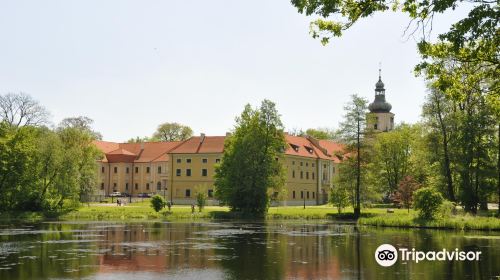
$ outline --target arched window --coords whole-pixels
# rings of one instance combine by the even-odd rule
[[[161,190],[161,183],[159,180],[157,183],[157,190]]]

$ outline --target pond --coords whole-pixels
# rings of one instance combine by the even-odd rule
[[[468,232],[433,230],[376,228],[334,223],[273,221],[269,222],[148,222],[132,223],[110,222],[63,222],[0,226],[0,279],[195,279],[422,279],[498,279],[500,272],[500,233]],[[389,267],[380,266],[375,259],[375,250],[382,244],[391,244],[398,248],[414,248],[421,251],[460,250],[481,252],[479,261],[416,261],[398,259],[395,264]]]

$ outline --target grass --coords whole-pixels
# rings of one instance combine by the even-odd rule
[[[493,230],[497,231],[500,230],[500,219],[498,218],[486,216],[474,216],[467,214],[463,214],[454,215],[444,218],[443,217],[432,220],[423,220],[418,217],[416,212],[411,211],[410,214],[406,213],[405,215],[397,214],[383,214],[370,217],[363,217],[358,220],[358,224],[386,227],[415,228],[434,228],[447,229],[470,230]]]
[[[237,219],[246,218],[237,213],[231,212],[228,207],[208,206],[201,212],[196,209],[193,214],[189,205],[174,205],[170,212],[166,209],[156,213],[150,206],[149,198],[142,201],[136,202],[120,207],[113,205],[93,204],[89,206],[85,205],[73,211],[58,218],[62,220],[109,220],[115,221],[154,220],[202,220],[225,219]],[[411,209],[409,214],[406,209],[393,209],[395,213],[387,213],[387,208],[363,208],[361,216],[356,222],[360,225],[365,225],[381,227],[418,228],[433,228],[467,230],[500,230],[500,219],[493,217],[495,211],[483,212],[476,216],[466,214],[461,211],[456,215],[432,220],[422,220],[417,217],[417,212]],[[304,210],[302,206],[270,207],[265,219],[270,220],[303,219],[330,220],[355,222],[352,208],[346,208],[340,215],[333,206],[324,205],[320,206],[307,206]],[[41,213],[27,212],[14,214],[10,213],[0,213],[0,220],[7,221],[26,221],[31,222],[43,220]]]

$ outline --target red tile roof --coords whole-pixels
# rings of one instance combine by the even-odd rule
[[[155,142],[133,143],[116,143],[101,141],[94,141],[95,145],[106,155],[104,162],[149,162],[168,161],[168,157],[167,153],[174,148],[183,142],[178,141],[166,142]]]
[[[117,143],[102,141],[95,141],[96,146],[107,155],[103,162],[160,162],[169,160],[168,154],[222,153],[223,153],[225,136],[196,136],[183,141],[161,142],[127,143]],[[313,158],[317,158],[339,162],[341,160],[335,155],[341,155],[344,148],[342,144],[337,143],[330,140],[317,140],[309,138],[285,134],[285,139],[287,143],[285,154],[289,155]]]
[[[181,154],[206,153],[223,153],[225,136],[198,136],[196,137],[192,137],[188,139],[181,144],[176,148],[169,153]]]

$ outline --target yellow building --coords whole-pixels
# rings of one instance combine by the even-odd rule
[[[175,204],[190,204],[195,203],[195,193],[201,189],[207,192],[209,204],[219,204],[214,198],[214,179],[215,165],[221,161],[223,154],[225,136],[202,136],[192,137],[184,141],[172,142],[120,143],[96,141],[96,146],[103,151],[105,157],[99,164],[98,180],[101,194],[106,195],[116,191],[136,197],[141,194],[159,194]],[[332,141],[326,140],[319,140],[309,137],[302,137],[286,135],[287,148],[283,159],[283,163],[287,171],[287,176],[285,188],[287,197],[283,203],[287,205],[301,205],[305,202],[308,206],[327,203],[328,194],[340,160],[339,154],[342,150],[342,146]]]

